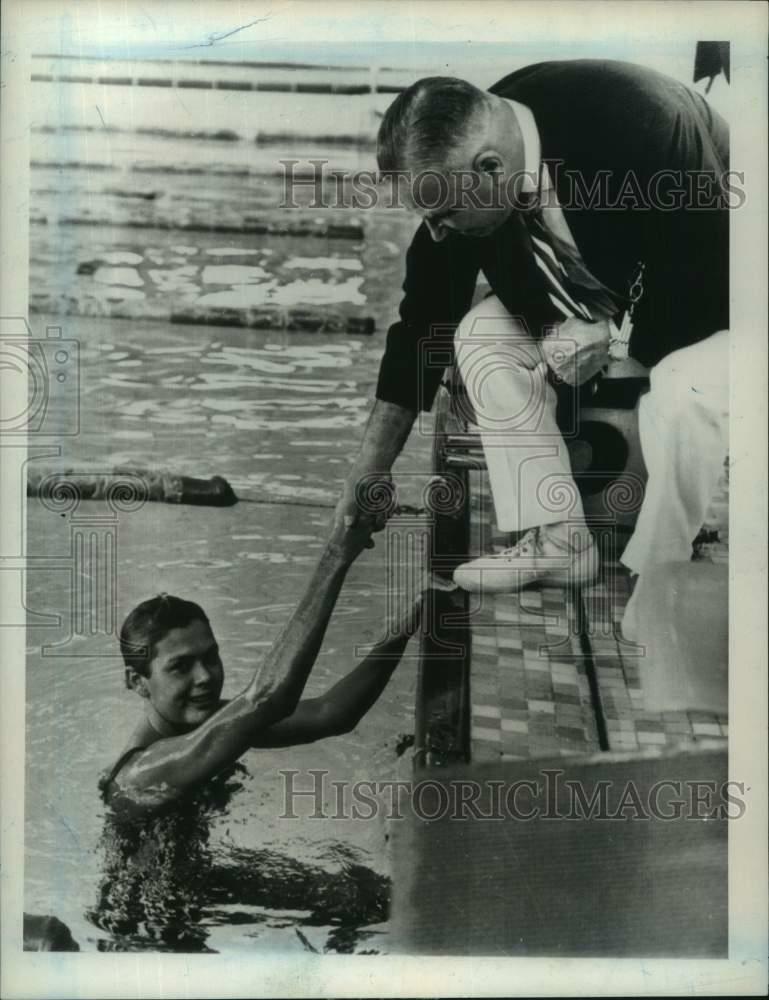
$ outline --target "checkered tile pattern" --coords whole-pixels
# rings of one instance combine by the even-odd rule
[[[589,752],[599,750],[597,730],[576,624],[576,610],[567,593],[560,589],[543,588],[518,595],[472,595],[470,607],[472,640],[471,669],[471,743],[473,760],[517,759]],[[471,474],[471,548],[475,552],[500,550],[510,544],[510,535],[500,533],[495,525],[486,471]]]
[[[628,574],[617,562],[603,565],[602,579],[594,586],[582,592],[589,633],[589,639],[600,692],[601,704],[611,750],[641,750],[656,747],[678,747],[702,739],[725,739],[728,734],[727,718],[711,714],[681,711],[659,713],[644,711],[641,684],[642,657],[637,655],[637,647],[622,639],[620,625],[631,590]]]
[[[576,595],[554,588],[527,591],[519,595],[472,595],[471,600],[471,753],[474,761],[531,758],[594,752],[599,749],[596,713],[591,697],[587,671],[590,660],[594,666],[610,750],[617,751],[682,746],[701,739],[724,739],[728,736],[727,718],[696,712],[651,713],[644,710],[640,679],[641,660],[631,654],[618,629],[631,590],[627,572],[607,551],[600,582]],[[511,544],[512,538],[496,528],[487,472],[479,471],[470,474],[470,553],[497,552]],[[700,549],[699,558],[725,559],[728,555],[728,483],[722,482],[709,515],[710,542]],[[583,602],[590,654],[579,637],[577,599]]]

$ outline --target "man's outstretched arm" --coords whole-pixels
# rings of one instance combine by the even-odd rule
[[[356,502],[356,491],[360,485],[362,494],[376,495],[370,477],[378,477],[389,485],[392,466],[404,447],[418,412],[430,410],[452,351],[454,329],[471,306],[479,267],[473,241],[452,235],[436,244],[424,222],[417,230],[407,253],[403,295],[399,309],[400,318],[388,330],[385,349],[380,366],[375,400],[358,453],[346,481],[336,510],[335,527],[340,529],[364,512]],[[381,530],[387,518],[379,514],[374,527]]]
[[[416,411],[397,404],[376,399],[365,429],[358,454],[346,480],[335,513],[334,532],[342,531],[357,523],[358,518],[379,510],[375,501],[380,495],[377,482],[385,483],[384,489],[390,489],[392,466],[405,445],[416,418]],[[373,519],[375,531],[381,529],[386,521],[386,515],[374,513]]]

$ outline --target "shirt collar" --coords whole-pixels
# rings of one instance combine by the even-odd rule
[[[540,138],[533,112],[526,106],[511,99],[506,99],[515,114],[521,132],[524,152],[524,169],[525,173],[522,191],[528,193],[535,193],[537,189],[537,180],[541,167],[540,190],[550,189],[552,185],[546,166],[542,163]]]

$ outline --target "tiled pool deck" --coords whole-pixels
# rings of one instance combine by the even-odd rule
[[[517,759],[586,752],[600,749],[597,713],[587,674],[591,664],[594,671],[609,750],[641,750],[653,747],[672,747],[697,738],[727,738],[727,718],[700,712],[645,712],[640,675],[643,664],[642,650],[622,638],[620,625],[631,587],[628,571],[617,561],[604,562],[598,583],[577,593],[555,587],[528,591],[519,596],[497,595],[482,601],[471,617],[471,752],[473,760]],[[484,495],[471,508],[471,550],[488,552],[509,544],[507,536],[500,535],[492,522],[490,496]],[[488,477],[485,471],[475,474],[473,489],[488,495]],[[709,558],[724,558],[726,543],[711,544]]]
[[[623,639],[620,626],[632,585],[628,571],[619,562],[611,539],[602,548],[602,569],[597,583],[585,589],[547,588],[527,590],[518,595],[469,595],[466,606],[468,655],[465,669],[466,693],[460,700],[469,716],[469,733],[463,738],[472,762],[528,759],[591,753],[599,750],[634,751],[694,748],[699,741],[727,743],[728,718],[699,711],[645,711],[641,679],[645,649]],[[471,558],[510,546],[512,537],[497,530],[487,473],[481,457],[467,472],[469,502],[468,549]],[[706,519],[707,542],[695,550],[695,557],[723,563],[728,557],[728,478],[726,470]],[[452,429],[472,432],[473,427],[457,427]],[[431,742],[429,731],[425,740],[428,750]]]

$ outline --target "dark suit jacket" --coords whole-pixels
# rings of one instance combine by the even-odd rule
[[[645,264],[644,294],[635,311],[630,354],[650,367],[670,352],[728,327],[728,212],[719,181],[728,167],[728,130],[725,122],[700,96],[681,83],[649,69],[617,61],[579,60],[536,64],[513,73],[489,89],[492,93],[521,102],[532,110],[540,134],[543,159],[547,161],[566,219],[588,268],[623,300],[640,261]],[[419,226],[408,252],[399,321],[390,327],[379,375],[376,397],[413,409],[430,409],[446,364],[452,361],[452,330],[470,307],[479,270],[483,272],[493,292],[511,313],[524,319],[535,338],[556,317],[546,297],[540,275],[520,235],[521,220],[515,214],[499,230],[482,239],[449,234],[441,243],[433,243],[425,225]]]

